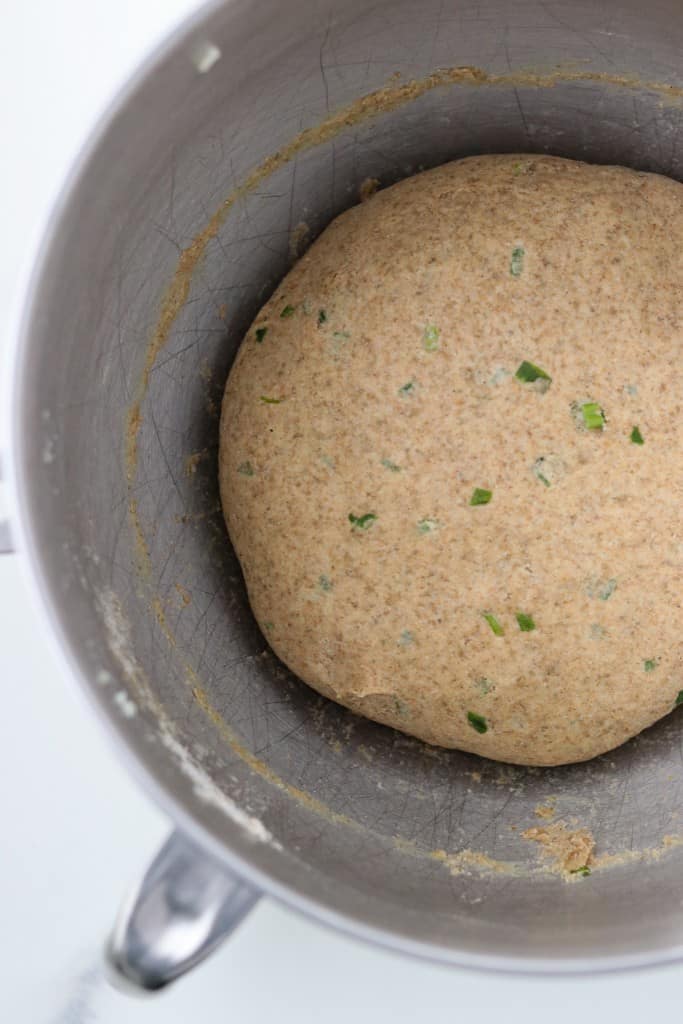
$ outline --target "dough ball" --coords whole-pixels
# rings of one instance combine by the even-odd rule
[[[408,178],[338,217],[287,275],[244,338],[227,383],[221,421],[220,486],[229,533],[241,563],[254,613],[273,650],[299,677],[321,693],[360,714],[435,744],[519,764],[552,765],[587,759],[617,746],[675,708],[683,687],[680,584],[683,565],[683,359],[683,185],[659,176],[541,156],[472,157]]]

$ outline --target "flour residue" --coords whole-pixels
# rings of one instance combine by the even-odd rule
[[[556,809],[553,800],[548,800],[546,803],[538,804],[534,809],[535,816],[543,820],[551,820],[555,817]]]
[[[450,854],[443,850],[433,851],[431,855],[434,859],[442,861],[454,876],[475,873],[479,875],[510,875],[521,876],[529,873],[525,865],[509,861],[499,860],[478,851],[465,849],[458,852]]]
[[[633,863],[652,863],[658,861],[673,849],[683,846],[683,835],[665,835],[660,846],[646,848],[639,850],[626,850],[611,854],[601,854],[593,859],[593,868],[611,868],[618,867]]]
[[[379,179],[372,177],[367,177],[361,184],[359,191],[359,197],[361,203],[365,202],[375,194],[379,189],[381,185]]]
[[[594,861],[593,854],[595,840],[591,832],[585,828],[572,828],[561,820],[548,825],[531,827],[521,833],[522,837],[539,845],[542,857],[549,862],[551,871],[565,875],[587,874]]]
[[[296,225],[290,233],[289,244],[289,252],[290,260],[294,262],[303,254],[308,246],[310,231],[309,225],[302,221]]]
[[[278,849],[282,849],[270,832],[260,820],[239,806],[218,787],[198,763],[188,749],[178,741],[167,727],[163,727],[160,736],[162,743],[173,756],[181,770],[191,781],[195,795],[202,801],[216,807],[244,831],[249,838],[257,842],[268,843]]]
[[[96,596],[96,603],[107,634],[107,644],[112,655],[119,666],[125,679],[140,691],[148,692],[142,671],[134,655],[129,625],[125,617],[118,597],[111,589],[101,589]],[[110,674],[101,670],[98,674],[98,682],[102,682]]]

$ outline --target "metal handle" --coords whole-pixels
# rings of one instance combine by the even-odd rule
[[[112,983],[131,991],[158,991],[203,960],[231,933],[252,908],[261,894],[179,832],[172,832],[139,884],[125,901],[108,945],[107,955]]]

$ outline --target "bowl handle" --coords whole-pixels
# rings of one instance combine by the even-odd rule
[[[234,930],[260,897],[260,892],[237,876],[180,832],[174,831],[167,839],[142,879],[125,900],[107,948],[108,974],[113,984],[130,992],[152,992],[161,989],[203,960]]]

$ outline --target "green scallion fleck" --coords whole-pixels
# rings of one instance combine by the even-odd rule
[[[683,702],[683,690],[681,690],[678,694],[675,701],[675,706],[680,706]]]
[[[523,269],[525,253],[525,249],[521,246],[515,246],[512,250],[510,262],[510,274],[514,277],[519,277],[521,274]]]
[[[237,472],[247,477],[253,477],[254,473],[253,467],[250,461],[246,460],[240,464],[237,468]]]
[[[607,601],[615,591],[617,587],[617,580],[613,578],[602,583],[598,584],[597,593],[598,598],[603,601]]]
[[[345,331],[334,331],[333,334],[333,338],[340,340],[348,340],[351,336],[349,332]]]
[[[318,327],[320,327],[327,322],[328,316],[327,318],[327,313],[324,309],[320,309],[318,313],[317,323]]]
[[[411,380],[399,387],[398,391],[399,395],[408,396],[414,393],[415,389],[415,382]]]
[[[440,524],[439,524],[438,520],[426,518],[419,521],[417,525],[418,532],[421,534],[429,534],[438,530]]]
[[[274,626],[273,622],[271,621],[265,621],[263,625],[265,630],[269,632],[273,630]]]
[[[290,318],[294,315],[295,311],[295,307],[288,304],[281,310],[280,317],[285,319]]]
[[[638,445],[644,445],[644,440],[642,434],[638,426],[634,426],[631,432],[630,437],[631,442]]]
[[[542,380],[550,382],[552,379],[548,373],[536,365],[530,362],[525,360],[519,366],[515,374],[515,378],[525,383],[532,383],[538,380]]]
[[[414,641],[414,635],[411,631],[407,630],[402,630],[399,640],[399,644],[402,646],[407,646],[411,645]]]
[[[475,488],[469,502],[470,506],[476,506],[487,505],[491,500],[493,491],[481,488]]]
[[[536,626],[532,616],[521,612],[516,612],[516,618],[520,631],[525,632],[529,632],[535,630]]]
[[[659,660],[660,659],[652,658],[650,659],[645,659],[643,663],[644,671],[647,672],[652,672],[657,668]]]
[[[585,586],[585,590],[589,597],[598,599],[606,602],[610,598],[617,588],[617,579],[613,578],[607,579],[602,579],[593,577],[588,579]]]
[[[591,868],[587,865],[583,865],[579,867],[570,870],[570,874],[575,875],[577,874],[583,877],[591,876]]]
[[[258,343],[262,343],[266,335],[268,330],[267,326],[263,326],[265,327],[260,327],[255,329],[255,338]]]
[[[601,430],[605,427],[606,419],[604,413],[598,403],[594,402],[583,403],[580,408],[584,426],[590,430]]]
[[[322,591],[328,593],[333,589],[333,583],[327,575],[323,574],[319,576],[318,583],[319,586]]]
[[[488,725],[485,717],[477,713],[468,710],[467,715],[467,720],[471,727],[479,734],[485,734],[488,730]]]
[[[423,335],[423,344],[426,351],[431,352],[438,350],[440,331],[437,326],[430,324],[425,327]]]
[[[400,472],[401,467],[393,462],[387,458],[383,458],[381,461],[381,465],[387,469],[392,472]]]
[[[403,701],[394,695],[395,710],[402,718],[406,718],[410,717],[410,709],[407,703]]]
[[[369,529],[378,517],[373,513],[366,513],[360,516],[356,516],[352,513],[349,513],[348,518],[352,526],[352,529],[363,530]]]
[[[280,404],[285,400],[266,396],[261,396],[261,402],[268,404]]]
[[[494,614],[484,612],[486,613],[482,613],[483,617],[486,621],[495,635],[500,637],[504,635],[504,629]]]
[[[486,695],[493,690],[495,690],[495,683],[487,678],[483,677],[476,680],[476,685],[482,695]]]

